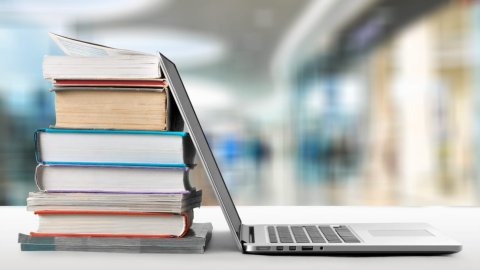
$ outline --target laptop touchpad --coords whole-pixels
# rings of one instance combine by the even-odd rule
[[[369,232],[372,236],[377,237],[417,237],[434,236],[433,234],[426,230],[369,230]]]

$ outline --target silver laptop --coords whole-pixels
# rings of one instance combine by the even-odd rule
[[[187,127],[200,159],[204,166],[207,175],[228,224],[234,240],[239,250],[245,253],[270,254],[343,254],[347,253],[364,254],[383,254],[387,253],[396,254],[439,254],[459,252],[462,248],[461,244],[449,238],[427,224],[419,223],[383,223],[313,224],[273,224],[247,225],[242,223],[202,129],[175,65],[162,54],[161,66],[164,72],[174,98]]]

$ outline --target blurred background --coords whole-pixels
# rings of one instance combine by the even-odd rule
[[[35,190],[34,178],[33,131],[54,124],[54,96],[49,91],[50,83],[42,79],[42,55],[60,53],[46,33],[51,32],[125,49],[164,53],[177,64],[185,84],[235,202],[244,205],[475,205],[480,202],[480,122],[480,3],[476,1],[410,0],[322,0],[316,1],[262,0],[252,1],[230,0],[140,0],[68,1],[2,0],[0,6],[0,205],[23,205],[28,192]],[[206,191],[205,204],[215,203],[199,166],[193,173],[196,183]]]

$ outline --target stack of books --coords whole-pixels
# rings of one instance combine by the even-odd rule
[[[202,193],[190,185],[189,174],[195,153],[192,143],[187,133],[183,132],[183,121],[169,92],[168,85],[159,67],[159,56],[106,47],[56,35],[51,36],[67,55],[63,56],[46,56],[44,60],[44,77],[52,81],[55,100],[56,123],[54,127],[38,130],[35,134],[35,156],[38,163],[35,178],[39,191],[30,193],[27,202],[27,208],[39,216],[38,231],[19,235],[22,250],[64,250],[142,252],[203,252],[211,234],[212,226],[208,223],[192,224],[194,207],[200,207]]]

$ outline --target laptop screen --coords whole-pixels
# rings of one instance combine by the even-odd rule
[[[241,249],[240,235],[241,221],[232,199],[230,195],[214,157],[189,98],[179,74],[174,64],[160,53],[162,59],[161,64],[164,75],[168,82],[175,101],[183,118],[198,155],[205,169],[206,174],[209,180],[224,214],[231,231],[234,232],[234,236],[237,246]]]

